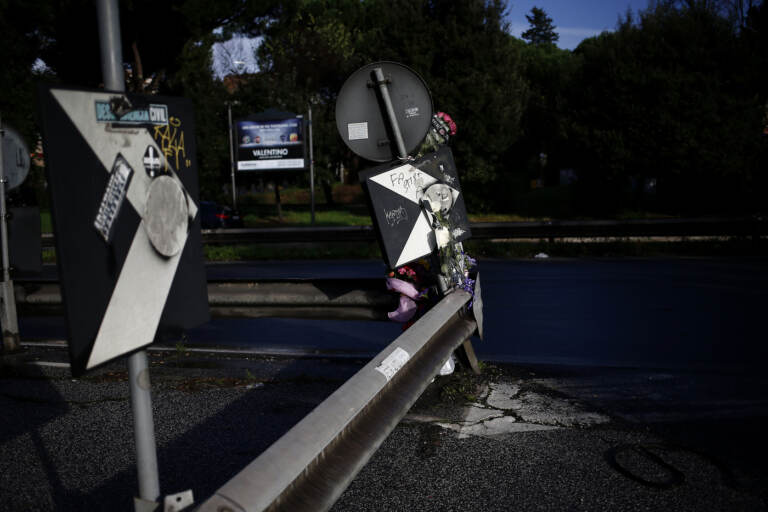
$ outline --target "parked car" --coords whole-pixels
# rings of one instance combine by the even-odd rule
[[[243,228],[243,221],[238,211],[224,205],[209,201],[201,201],[200,206],[200,216],[202,229],[233,228]]]

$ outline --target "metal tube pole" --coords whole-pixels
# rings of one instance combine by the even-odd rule
[[[376,66],[373,70],[376,83],[378,86],[382,97],[389,122],[396,145],[398,153],[399,159],[406,159],[407,155],[403,138],[395,114],[384,75],[382,69]]]
[[[160,491],[154,425],[152,413],[149,373],[146,352],[142,350],[131,355],[128,360],[128,368],[134,426],[139,493],[139,498],[156,503],[160,495]],[[122,64],[122,52],[120,32],[118,4],[117,0],[99,0],[97,7],[102,67],[105,89],[124,92],[125,88],[124,74]]]
[[[6,176],[4,163],[3,146],[2,142],[4,138],[5,134],[2,124],[2,115],[0,112],[0,166],[2,166],[0,177],[0,218],[2,218],[2,222],[0,225],[0,230],[2,242],[2,253],[3,281],[8,281],[10,276],[9,270],[7,226],[6,219],[6,211],[5,192]]]
[[[160,496],[160,489],[153,417],[150,388],[150,378],[146,351],[142,350],[131,355],[128,360],[128,369],[133,417],[136,449],[137,471],[139,490],[139,496],[142,500],[157,502]]]
[[[6,190],[7,177],[4,166],[3,147],[4,131],[2,125],[2,117],[0,113],[0,236],[2,248],[2,273],[3,277],[2,288],[2,309],[1,314],[3,347],[5,351],[11,352],[19,349],[19,343],[18,324],[13,283],[10,278],[10,266],[7,225]]]
[[[309,139],[309,149],[310,171],[310,185],[311,207],[311,225],[314,225],[315,221],[315,190],[314,169],[313,146],[312,108],[311,100],[308,109],[308,117]]]
[[[125,88],[124,73],[122,63],[122,51],[119,20],[118,0],[99,0],[97,7],[99,34],[101,46],[101,60],[104,83],[106,89],[124,92]]]
[[[237,208],[236,190],[235,171],[234,151],[233,134],[233,126],[231,108],[232,103],[227,101],[228,111],[229,141],[231,172],[232,198],[233,205],[233,209]]]

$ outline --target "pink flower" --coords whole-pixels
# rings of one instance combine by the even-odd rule
[[[447,113],[442,112],[438,112],[437,115],[440,118],[449,126],[450,130],[450,135],[452,136],[456,134],[457,130],[457,125]]]

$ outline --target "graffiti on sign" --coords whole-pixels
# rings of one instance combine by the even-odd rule
[[[153,136],[163,152],[166,158],[166,162],[174,162],[174,167],[177,172],[181,170],[181,163],[186,168],[191,167],[192,163],[187,156],[184,140],[184,131],[181,125],[181,121],[178,117],[171,116],[167,125],[159,126],[155,126]]]

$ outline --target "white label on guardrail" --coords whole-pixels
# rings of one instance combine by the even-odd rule
[[[406,351],[399,347],[396,347],[394,351],[381,362],[375,369],[385,376],[388,381],[402,368],[411,356]]]

